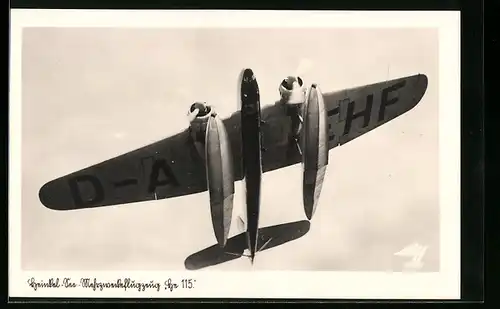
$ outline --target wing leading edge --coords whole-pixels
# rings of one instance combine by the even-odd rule
[[[157,142],[48,182],[39,190],[39,198],[43,205],[53,210],[71,210],[130,203],[176,197],[203,192],[207,190],[205,166],[190,138],[188,129]],[[324,94],[325,104],[328,110],[329,136],[329,149],[344,144],[407,112],[419,103],[427,88],[427,76],[420,74],[389,81]],[[296,148],[290,147],[291,125],[291,116],[287,114],[284,105],[279,103],[262,108],[262,118],[265,123],[262,128],[263,136],[263,173],[295,164],[301,162],[301,157]],[[224,119],[234,159],[234,173],[236,180],[242,180],[240,160],[241,150],[239,112],[235,112],[231,117]]]

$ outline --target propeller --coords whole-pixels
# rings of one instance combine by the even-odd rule
[[[194,100],[192,92],[188,90],[188,89],[184,87],[180,87],[177,91],[177,96],[184,102],[188,104],[189,108],[187,112],[187,120],[190,125],[192,121],[199,115],[203,108],[201,104],[206,104],[203,100]],[[199,104],[200,104],[199,106],[195,106]]]
[[[192,103],[194,102],[193,99],[192,93],[185,87],[180,86],[182,87],[179,87],[175,88],[175,94],[176,100],[182,101],[185,106],[189,106],[189,108],[186,114],[186,117],[189,125],[196,118],[200,111],[197,109],[191,110]],[[191,105],[186,105],[189,104]]]
[[[288,75],[288,77],[284,79],[281,85],[281,86],[287,88],[285,89],[292,90],[293,88],[293,84],[297,81],[301,87],[304,87],[304,83],[303,76],[309,71],[310,71],[313,66],[313,62],[310,59],[306,58],[302,58],[298,61],[297,66],[291,75]]]
[[[313,67],[314,66],[313,61],[308,58],[301,58],[298,63],[296,70],[294,72],[294,76],[298,76],[301,77],[308,73]]]
[[[195,110],[194,108],[194,111],[189,110],[187,115],[188,119],[189,124],[190,123],[196,118],[200,111],[197,107]]]

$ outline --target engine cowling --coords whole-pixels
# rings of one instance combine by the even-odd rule
[[[279,87],[279,91],[282,103],[289,104],[297,104],[305,102],[305,94],[306,90],[303,86],[303,80],[298,76],[289,76],[283,80]]]
[[[213,108],[204,102],[194,102],[190,107],[187,115],[189,122],[189,130],[191,139],[200,158],[204,161],[205,155],[205,147],[206,129],[208,120],[210,116],[215,112]]]
[[[193,140],[199,142],[204,143],[205,139],[205,133],[208,120],[211,114],[214,112],[211,106],[208,105],[204,102],[194,102],[190,107],[188,112],[189,124],[190,128],[191,136]]]
[[[207,182],[207,188],[209,193],[210,205],[210,211],[214,233],[218,243],[221,247],[225,247],[230,228],[233,208],[234,192],[234,181],[233,164],[230,144],[225,126],[223,122],[212,107],[203,102],[195,102],[190,107],[188,112],[190,136],[193,143],[198,153],[205,163]]]
[[[316,209],[321,192],[322,186],[328,163],[328,156],[329,152],[328,143],[328,132],[327,113],[324,102],[322,93],[317,85],[313,84],[307,91],[306,97],[303,109],[303,122],[302,135],[303,149],[302,153],[303,171],[303,199],[304,209],[307,217],[310,221]]]
[[[210,208],[213,227],[216,239],[221,247],[225,246],[230,229],[232,216],[234,195],[234,183],[233,162],[230,144],[226,130],[223,121],[215,113],[211,113],[206,122],[205,147],[205,163],[206,167],[207,183],[210,199]]]

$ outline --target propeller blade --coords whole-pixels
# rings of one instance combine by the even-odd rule
[[[295,76],[302,76],[306,74],[307,74],[307,72],[311,70],[313,66],[313,62],[310,59],[306,58],[301,58],[299,62],[297,67],[295,71]]]
[[[194,119],[195,119],[198,114],[199,114],[200,110],[196,108],[193,112],[188,112],[188,120],[190,124]]]

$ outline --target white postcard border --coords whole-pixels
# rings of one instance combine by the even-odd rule
[[[158,297],[289,298],[392,298],[439,299],[460,297],[460,12],[410,12],[394,11],[390,12],[346,11],[342,12],[312,11],[169,11],[54,10],[11,10],[10,80],[9,169],[9,297]],[[21,269],[21,110],[21,63],[22,31],[23,27],[127,27],[131,28],[148,27],[262,27],[323,28],[327,27],[346,28],[439,28],[439,70],[440,212],[440,273],[405,273],[316,271],[312,272],[292,271],[239,272],[198,271],[174,272],[45,272],[25,271]],[[137,289],[106,289],[102,291],[86,288],[40,289],[36,291],[26,283],[31,278],[70,278],[74,283],[85,277],[107,283],[128,278],[143,283],[158,282],[161,286],[160,292],[149,288],[142,292]],[[178,283],[183,279],[196,279],[193,289],[164,290],[164,282],[169,278]]]

